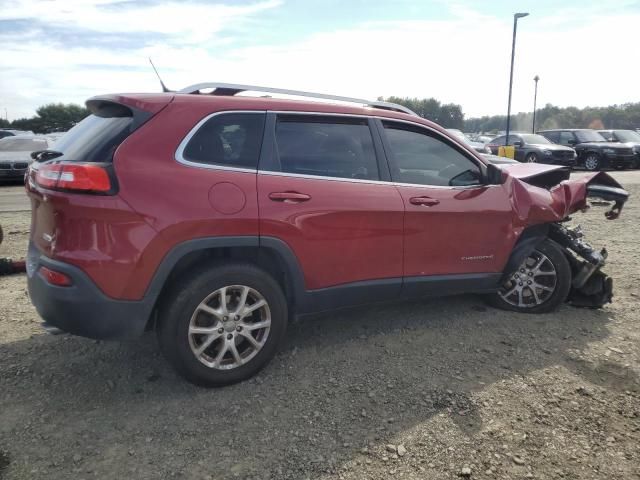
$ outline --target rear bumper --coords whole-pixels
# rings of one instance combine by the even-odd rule
[[[144,332],[152,307],[147,301],[121,301],[106,296],[83,271],[74,266],[48,258],[40,254],[36,247],[30,244],[27,263],[28,290],[32,302],[39,314],[46,323],[71,334],[97,339],[124,339],[137,337]],[[37,271],[43,266],[65,274],[71,278],[72,286],[62,287],[49,284]]]

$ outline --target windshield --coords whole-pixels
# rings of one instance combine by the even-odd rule
[[[48,146],[46,139],[38,138],[23,138],[11,137],[0,140],[0,151],[7,152],[11,152],[24,151],[29,152],[46,149]]]
[[[618,138],[621,142],[640,142],[640,134],[631,130],[616,130],[615,133]]]
[[[580,142],[606,142],[606,139],[600,134],[594,131],[590,130],[579,130],[574,132],[576,136]]]
[[[524,141],[525,143],[530,144],[551,144],[551,142],[547,139],[541,135],[533,134],[521,134],[520,136]]]

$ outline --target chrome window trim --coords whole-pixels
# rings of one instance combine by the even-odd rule
[[[174,158],[177,162],[186,166],[207,169],[287,177],[309,179],[316,179],[328,181],[337,181],[351,183],[357,183],[385,185],[392,185],[398,187],[415,187],[456,190],[489,187],[494,185],[444,186],[406,183],[381,180],[355,179],[340,177],[321,176],[264,170],[208,164],[186,160],[183,155],[186,146],[198,130],[210,119],[218,115],[244,113],[259,113],[264,114],[269,113],[293,115],[307,115],[352,117],[362,119],[367,119],[371,118],[394,121],[424,128],[439,135],[443,134],[428,126],[416,122],[375,115],[322,112],[294,111],[248,110],[223,110],[207,115],[194,126],[180,143],[175,153]]]
[[[378,185],[390,185],[398,187],[418,187],[439,189],[460,190],[464,190],[474,188],[484,188],[496,185],[486,185],[450,186],[444,186],[406,183],[380,180],[354,179],[341,177],[334,177],[293,173],[262,170],[258,170],[257,174],[265,175],[287,177],[307,179],[315,179],[327,181],[337,181],[351,183],[380,184]]]
[[[216,170],[221,170],[252,173],[257,173],[257,164],[255,168],[249,168],[225,166],[226,165],[209,164],[188,160],[184,158],[184,151],[189,142],[197,132],[207,121],[216,116],[227,114],[249,113],[254,114],[266,114],[267,110],[223,110],[207,115],[196,124],[188,133],[180,143],[174,155],[174,159],[181,164],[192,167]]]

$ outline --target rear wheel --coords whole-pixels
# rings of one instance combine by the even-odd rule
[[[585,158],[584,165],[586,169],[590,171],[594,171],[599,170],[601,165],[601,161],[599,155],[596,153],[589,153]]]
[[[538,158],[536,154],[534,153],[530,153],[526,155],[525,159],[526,163],[536,163],[538,162]]]
[[[205,386],[223,386],[247,379],[264,367],[275,354],[286,329],[287,321],[287,306],[285,298],[278,284],[265,272],[249,264],[231,264],[209,269],[202,269],[175,285],[161,308],[157,334],[162,352],[176,370],[190,382]]]
[[[545,240],[530,254],[520,266],[505,282],[500,290],[491,297],[492,304],[502,309],[525,313],[546,313],[554,310],[565,301],[570,290],[572,277],[569,263],[560,246],[550,240]]]

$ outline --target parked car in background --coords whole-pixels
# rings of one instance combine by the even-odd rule
[[[576,153],[574,149],[553,143],[541,135],[526,133],[520,133],[516,134],[510,134],[508,143],[506,135],[500,136],[494,139],[487,145],[491,150],[493,154],[497,154],[500,146],[513,145],[515,150],[515,160],[521,162],[551,164],[568,166],[573,167],[576,163]]]
[[[635,161],[635,156],[632,147],[617,143],[609,142],[600,134],[594,130],[590,129],[555,129],[537,132],[552,142],[558,144],[573,147],[577,154],[577,166],[583,166],[586,170],[594,171],[609,167],[617,169],[622,169],[631,167]]]
[[[33,136],[11,136],[0,139],[0,180],[19,179],[23,178],[29,165],[32,161],[31,152],[48,149],[53,142],[45,136],[35,135]]]
[[[471,140],[461,131],[457,129],[446,129],[447,131],[466,144],[470,146],[476,151],[480,153],[486,154],[490,154],[491,150],[484,145],[483,143],[479,142],[475,142]]]
[[[606,215],[616,219],[628,195],[614,179],[603,174],[572,180],[564,167],[504,162],[496,166],[434,124],[399,105],[354,99],[352,103],[327,104],[327,95],[237,85],[204,83],[183,89],[180,93],[124,94],[95,97],[86,102],[91,114],[30,165],[25,187],[33,205],[26,279],[30,298],[44,321],[66,332],[96,338],[131,338],[155,328],[161,349],[175,369],[194,383],[216,387],[250,378],[274,356],[286,332],[288,320],[296,316],[348,306],[442,294],[483,293],[499,308],[524,313],[547,313],[567,301],[596,308],[612,300],[612,280],[601,271],[607,252],[590,247],[580,233],[562,223],[568,215],[584,208],[588,195],[605,196],[615,203]],[[313,97],[303,101],[233,95],[242,91]]]
[[[31,131],[27,131],[11,129],[0,129],[0,139],[12,136],[27,135],[32,135],[35,134]]]
[[[485,144],[485,145],[491,141],[496,136],[484,135],[477,135],[471,140],[478,142]]]
[[[633,148],[636,158],[633,168],[640,168],[640,133],[633,130],[622,130],[619,129],[615,130],[600,130],[598,131],[607,141],[619,143],[624,143],[631,146]]]

